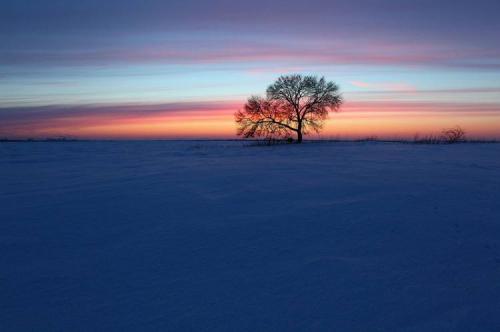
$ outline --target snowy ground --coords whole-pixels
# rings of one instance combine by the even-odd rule
[[[0,143],[0,331],[500,331],[500,144],[426,145],[376,143],[332,143],[268,147],[245,147],[239,142],[72,142],[64,143]]]

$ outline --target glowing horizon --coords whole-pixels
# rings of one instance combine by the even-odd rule
[[[247,3],[218,0],[208,3],[194,0],[165,2],[157,0],[142,2],[134,0],[100,2],[96,0],[39,5],[29,0],[22,2],[3,0],[6,5],[0,13],[0,35],[4,41],[0,48],[0,137],[16,138],[66,136],[81,138],[236,138],[233,115],[251,95],[263,95],[267,86],[280,75],[293,73],[312,74],[338,82],[346,102],[339,113],[331,114],[321,135],[312,137],[410,137],[440,132],[444,128],[460,125],[473,138],[500,138],[500,48],[495,41],[500,28],[496,15],[500,7],[499,3],[483,0],[471,7],[464,1],[404,3],[392,0],[370,1],[314,1],[314,7],[295,1],[269,3],[262,1]],[[280,9],[280,15],[261,15],[258,8],[266,8],[270,14]]]
[[[0,129],[9,129],[13,134],[10,138],[40,138],[60,136],[89,139],[154,139],[177,138],[235,138],[235,127],[233,113],[242,105],[233,101],[217,102],[180,103],[157,105],[92,105],[67,107],[33,107],[31,115],[28,108],[24,109],[24,120],[17,115],[11,121],[5,116]],[[412,102],[351,102],[347,101],[339,113],[332,113],[320,134],[310,133],[311,138],[356,138],[376,136],[382,138],[408,138],[417,135],[439,134],[442,129],[459,125],[466,129],[468,136],[476,138],[498,138],[498,123],[499,115],[496,104],[468,104]]]

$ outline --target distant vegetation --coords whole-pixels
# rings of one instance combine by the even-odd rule
[[[62,136],[55,136],[57,137],[37,138],[0,138],[0,142],[70,142],[79,141],[78,139],[70,137]]]
[[[452,128],[444,129],[441,133],[441,135],[429,135],[422,137],[415,135],[414,142],[420,144],[453,144],[457,143],[466,142],[466,131],[459,126],[456,126]]]
[[[395,138],[391,139],[387,138],[380,138],[376,136],[369,136],[360,138],[340,139],[342,138],[332,139],[320,139],[307,141],[311,143],[343,143],[341,142],[350,143],[369,143],[373,142],[384,143],[419,144],[445,144],[468,143],[500,143],[500,141],[495,139],[467,139],[465,130],[458,126],[445,129],[439,134],[432,134],[423,136],[415,135],[413,139]],[[280,145],[290,143],[290,140],[275,138],[267,138],[262,140],[256,140],[251,143],[251,146],[261,146]]]
[[[412,139],[396,138],[380,138],[374,135],[356,138],[329,138],[308,140],[309,143],[340,143],[344,142],[365,143],[375,142],[384,143],[419,144],[445,144],[468,143],[500,143],[498,139],[479,139],[475,138],[471,139],[467,138],[465,130],[459,126],[456,126],[451,128],[443,129],[440,134],[416,135]],[[79,139],[69,136],[54,136],[56,137],[36,138],[18,138],[0,137],[0,143],[28,142],[77,142],[88,141],[85,139]],[[259,139],[252,139],[249,143],[250,146],[261,146],[284,145],[296,142],[291,136],[278,136],[270,135]],[[236,139],[195,139],[187,141],[239,141]],[[99,141],[110,141],[108,139]]]

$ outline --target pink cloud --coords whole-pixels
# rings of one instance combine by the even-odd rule
[[[60,106],[47,106],[0,109],[0,137],[58,136],[62,133],[72,136],[83,132],[88,133],[86,137],[109,137],[109,132],[117,128],[122,130],[113,137],[129,137],[132,133],[126,128],[164,126],[177,131],[173,133],[168,131],[159,131],[157,136],[174,137],[180,133],[186,136],[198,136],[202,135],[232,137],[235,128],[233,114],[242,107],[244,101],[236,100],[232,101],[206,101],[150,105],[136,104]],[[368,119],[392,122],[396,119],[408,119],[416,116],[424,122],[437,116],[451,119],[455,117],[468,118],[473,122],[482,119],[500,119],[500,103],[455,103],[379,101],[349,101],[342,107],[340,115],[332,116],[334,121],[339,118],[357,120]],[[498,127],[494,121],[488,120],[488,125],[498,131]],[[194,127],[205,125],[204,133]],[[140,134],[149,135],[147,129],[141,129]],[[418,127],[418,122],[412,121],[412,127]],[[402,131],[405,127],[399,127]]]
[[[401,82],[371,82],[355,81],[351,81],[350,84],[356,87],[373,90],[391,91],[400,92],[417,92],[417,88],[409,83]]]
[[[197,40],[190,43],[174,41],[160,43],[153,46],[149,45],[137,45],[132,48],[109,47],[87,50],[74,50],[70,51],[52,50],[45,50],[5,51],[0,56],[0,61],[7,63],[73,63],[81,65],[101,63],[188,63],[210,64],[218,63],[289,63],[283,67],[301,68],[312,63],[323,65],[347,65],[351,64],[366,65],[386,65],[459,67],[472,68],[500,68],[500,62],[485,62],[480,59],[496,57],[500,55],[487,50],[475,49],[457,49],[440,45],[434,45],[426,43],[412,43],[390,42],[383,40],[372,40],[368,41],[355,39],[348,41],[342,40],[326,41],[322,40],[303,42],[299,45],[288,40],[280,40],[274,43],[250,41],[244,42],[236,40],[219,40],[197,47]]]

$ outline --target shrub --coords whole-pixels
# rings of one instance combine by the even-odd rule
[[[465,132],[461,127],[457,126],[455,127],[443,130],[441,136],[444,143],[451,144],[465,141]]]

